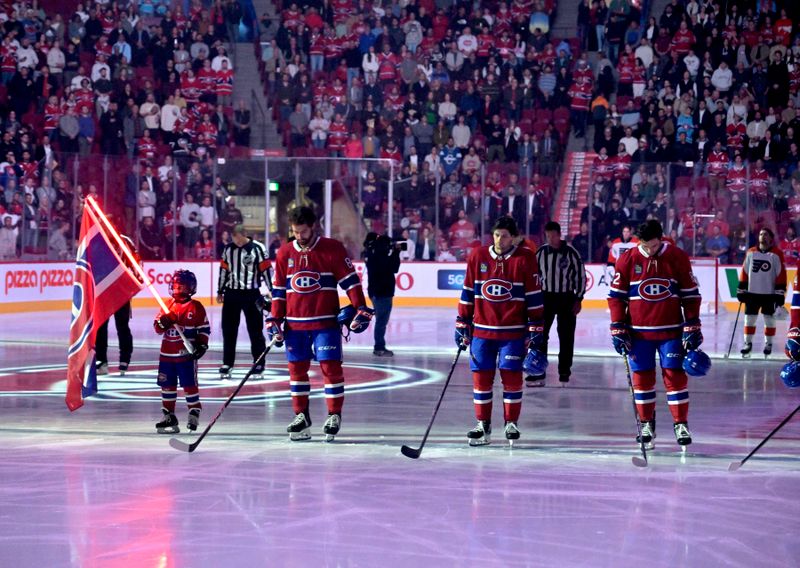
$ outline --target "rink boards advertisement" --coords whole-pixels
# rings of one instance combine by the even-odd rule
[[[18,312],[66,309],[71,304],[74,269],[74,263],[0,263],[0,312]],[[456,306],[463,285],[465,270],[465,263],[447,263],[403,262],[396,276],[395,306],[429,307],[434,306]],[[145,262],[144,269],[162,297],[167,297],[172,273],[179,268],[191,270],[196,274],[198,282],[197,298],[208,306],[216,303],[216,292],[220,264],[216,262]],[[720,309],[736,309],[736,292],[739,266],[715,266],[709,265],[695,265],[694,271],[707,311],[711,311],[717,289]],[[598,264],[586,265],[586,293],[584,307],[589,308],[605,308],[610,283],[613,277],[612,268]],[[156,305],[145,289],[133,300],[136,305]],[[354,266],[368,286],[363,264],[356,262]],[[795,268],[788,270],[789,283],[793,281]]]

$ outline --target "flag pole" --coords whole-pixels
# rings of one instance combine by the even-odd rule
[[[127,245],[102,211],[92,195],[88,195],[85,201],[89,204],[91,212],[98,218],[106,232],[110,234],[121,251],[140,278],[157,302],[162,311],[166,314],[170,311],[151,281],[139,263],[138,263]],[[194,351],[193,347],[179,327],[173,326],[181,338],[185,347],[191,355]]]

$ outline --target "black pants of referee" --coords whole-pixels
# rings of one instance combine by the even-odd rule
[[[576,324],[576,317],[573,313],[576,296],[571,293],[563,293],[543,292],[545,327],[545,352],[547,352],[547,345],[549,341],[550,332],[555,319],[558,318],[557,331],[560,347],[558,357],[558,370],[559,376],[570,376],[573,361]]]
[[[251,290],[225,290],[222,309],[223,359],[223,365],[234,367],[236,355],[236,349],[241,313],[244,312],[248,333],[250,338],[253,361],[257,359],[266,348],[265,339],[263,333],[263,327],[262,312],[257,303],[261,295],[258,289]]]
[[[130,363],[133,349],[133,339],[129,323],[131,316],[131,305],[129,301],[113,314],[118,337],[119,345],[119,363]],[[108,331],[109,319],[100,326],[97,331],[95,348],[96,352],[96,359],[98,363],[108,363]]]

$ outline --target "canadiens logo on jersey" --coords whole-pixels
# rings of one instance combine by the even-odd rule
[[[511,299],[512,284],[507,281],[499,279],[488,279],[481,286],[481,296],[488,301],[493,302],[503,302]]]
[[[660,278],[650,278],[643,281],[639,284],[639,294],[642,299],[648,301],[655,302],[667,299],[672,295],[670,288],[671,283],[668,279]]]
[[[320,274],[316,272],[306,271],[301,271],[291,275],[291,289],[296,292],[301,293],[312,293],[322,288],[320,281]]]

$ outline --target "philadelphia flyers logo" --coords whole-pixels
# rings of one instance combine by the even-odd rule
[[[763,272],[769,272],[771,269],[771,263],[767,260],[753,259],[752,270],[754,273]]]
[[[512,296],[511,293],[512,285],[510,282],[499,279],[489,279],[484,282],[481,287],[481,296],[488,301],[493,302],[501,302],[510,300]]]
[[[654,302],[664,300],[672,296],[670,289],[670,281],[662,278],[650,278],[641,282],[639,286],[639,295],[644,300]]]
[[[292,275],[291,280],[291,287],[293,291],[300,293],[311,293],[321,289],[320,278],[320,274],[315,272],[307,271],[301,271]]]

